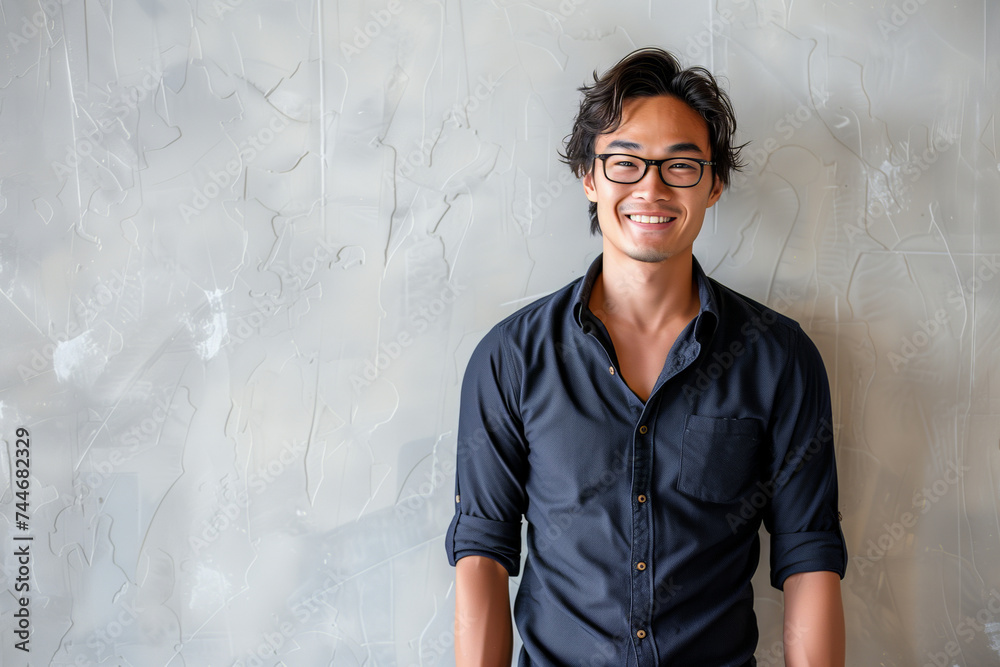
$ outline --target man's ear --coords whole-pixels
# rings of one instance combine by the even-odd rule
[[[713,185],[709,195],[708,204],[707,202],[706,208],[712,207],[719,199],[724,189],[724,185],[718,176],[713,176]]]
[[[583,177],[582,181],[585,193],[589,201],[597,203],[597,197],[596,188],[594,182],[594,170],[590,169]]]

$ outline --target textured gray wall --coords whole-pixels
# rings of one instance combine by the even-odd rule
[[[751,166],[710,213],[695,252],[710,275],[802,322],[824,355],[832,383],[845,532],[853,559],[844,586],[850,665],[984,665],[1000,663],[1000,548],[997,519],[1000,415],[1000,263],[998,114],[1000,92],[1000,4],[989,0],[606,2],[595,0],[118,0],[3,0],[0,16],[0,372],[2,580],[0,635],[4,665],[452,665],[453,573],[444,556],[443,535],[451,514],[459,382],[466,360],[484,331],[513,310],[581,275],[601,245],[587,233],[586,200],[555,154],[579,103],[576,88],[636,46],[662,45],[726,78]],[[756,580],[761,665],[781,665],[781,597],[766,584],[767,553]],[[21,567],[28,568],[30,653],[17,650]],[[30,454],[18,453],[17,428],[27,428]]]

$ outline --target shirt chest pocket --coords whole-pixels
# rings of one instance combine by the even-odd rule
[[[760,424],[753,419],[714,418],[696,415],[688,415],[683,435],[681,457],[677,488],[682,493],[708,502],[719,503],[733,502],[751,488],[758,473],[758,445],[760,438]]]

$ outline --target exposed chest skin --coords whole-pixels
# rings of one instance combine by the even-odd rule
[[[628,386],[644,403],[648,400],[667,358],[669,352],[677,338],[697,313],[700,305],[696,289],[692,284],[692,297],[688,313],[679,313],[664,324],[650,331],[644,330],[620,315],[620,310],[607,300],[603,280],[597,279],[589,304],[593,313],[604,323],[612,340],[619,364],[620,373]]]
[[[672,345],[683,330],[687,322],[680,323],[662,330],[651,336],[643,333],[632,327],[624,326],[610,318],[610,322],[603,320],[612,339],[623,379],[633,391],[643,402],[647,401],[660,374]]]

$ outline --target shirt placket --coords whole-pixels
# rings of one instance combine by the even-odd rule
[[[667,358],[664,370],[645,405],[633,435],[633,512],[632,605],[631,616],[632,640],[639,666],[656,665],[660,662],[653,634],[653,615],[655,611],[653,587],[654,561],[652,543],[654,538],[664,540],[666,535],[654,535],[652,508],[654,500],[649,492],[654,451],[657,406],[662,399],[661,392],[668,381],[695,361],[702,347],[695,341],[687,341],[678,348],[676,355]],[[661,531],[667,528],[661,525]]]
[[[646,601],[652,598],[652,570],[649,556],[652,536],[652,518],[648,490],[650,482],[652,430],[646,422],[651,402],[647,404],[638,409],[639,421],[633,432],[632,481],[631,487],[632,503],[632,535],[630,559],[631,579],[631,600],[629,616],[627,621],[634,652],[639,666],[656,664],[656,654],[652,639],[651,610]],[[609,375],[615,376],[629,400],[638,406],[642,404],[617,372],[612,357],[610,339],[598,334],[596,325],[588,324],[583,330],[596,339],[606,354]]]
[[[653,641],[651,609],[653,565],[651,561],[652,523],[651,501],[649,495],[653,430],[649,417],[652,412],[649,408],[652,402],[648,402],[634,431],[633,438],[632,513],[631,604],[629,624],[638,665],[656,665],[656,653]]]
[[[654,387],[648,400],[643,405],[617,372],[612,356],[610,339],[595,333],[595,324],[588,324],[584,328],[585,333],[595,338],[606,354],[609,374],[617,378],[630,400],[642,405],[633,434],[632,483],[632,535],[630,567],[631,571],[631,602],[628,622],[631,640],[638,667],[658,664],[658,656],[653,635],[653,558],[652,541],[654,537],[652,507],[653,500],[649,493],[651,479],[656,407],[661,389],[669,380],[687,367],[698,357],[701,347],[695,340],[681,345],[676,355],[668,356],[664,370]]]

